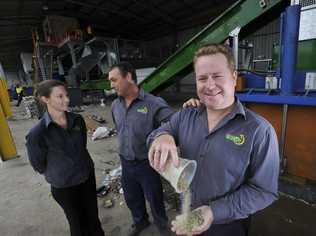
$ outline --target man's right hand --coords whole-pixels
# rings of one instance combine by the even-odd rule
[[[170,158],[171,158],[174,165],[177,167],[179,166],[179,160],[178,156],[177,149],[174,139],[171,135],[167,134],[163,134],[163,135],[157,137],[153,142],[149,150],[149,157],[150,165],[155,169],[158,171],[164,171],[169,157]]]

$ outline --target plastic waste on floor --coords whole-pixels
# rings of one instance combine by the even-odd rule
[[[93,141],[97,139],[101,139],[109,136],[110,130],[106,127],[98,127],[94,132],[92,135],[92,139]]]
[[[98,197],[102,197],[106,196],[109,192],[120,193],[121,185],[120,180],[122,173],[122,169],[120,165],[119,167],[112,170],[107,174],[105,176],[102,182],[100,187],[97,190],[97,195]]]

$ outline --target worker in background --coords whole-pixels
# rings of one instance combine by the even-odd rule
[[[168,235],[168,221],[165,210],[163,199],[163,192],[161,180],[159,174],[149,165],[148,156],[148,150],[146,144],[147,136],[155,129],[159,127],[162,122],[166,122],[172,115],[173,111],[162,98],[156,97],[147,93],[142,89],[138,87],[135,69],[127,62],[122,62],[111,67],[109,74],[109,79],[111,83],[111,87],[116,90],[118,97],[112,104],[112,114],[114,123],[118,132],[119,152],[122,168],[122,177],[121,179],[126,203],[131,212],[134,223],[131,228],[128,235],[133,236],[140,235],[138,234],[150,225],[146,208],[145,199],[147,199],[149,203],[154,221],[161,235]]]
[[[19,85],[21,84],[17,84],[15,89],[18,97],[18,100],[16,105],[18,108],[21,102],[22,102],[23,96],[23,87],[21,86]]]
[[[212,44],[201,47],[195,54],[193,61],[196,78],[197,94],[202,105],[197,108],[186,108],[176,113],[170,121],[151,133],[148,139],[148,144],[150,145],[149,158],[151,165],[158,170],[164,170],[167,161],[170,157],[175,166],[179,165],[177,150],[177,145],[183,158],[193,159],[197,161],[197,171],[191,185],[192,196],[191,203],[192,209],[200,209],[202,213],[203,223],[193,229],[193,234],[217,236],[243,236],[248,235],[250,216],[256,212],[268,206],[278,198],[279,155],[277,137],[273,128],[265,119],[244,107],[234,95],[237,76],[234,63],[234,59],[229,49],[222,45]],[[182,227],[172,221],[172,230],[178,234],[183,235],[187,233]]]
[[[97,198],[95,194],[96,188],[94,164],[87,150],[87,132],[84,119],[78,114],[67,112],[69,103],[69,99],[64,82],[53,80],[46,80],[38,84],[36,93],[39,100],[46,106],[47,110],[39,121],[29,132],[26,137],[26,145],[29,159],[34,170],[44,175],[47,181],[51,186],[52,196],[64,211],[69,223],[71,236],[100,236],[104,235],[98,215]]]

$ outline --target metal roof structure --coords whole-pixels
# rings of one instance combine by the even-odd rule
[[[0,60],[5,70],[16,70],[19,60],[19,56],[20,52],[32,52],[32,43],[31,30],[36,28],[41,30],[43,21],[47,15],[58,15],[76,18],[83,25],[91,25],[96,35],[137,40],[147,40],[154,39],[186,29],[207,24],[237,0],[210,0],[206,1],[190,0],[98,0],[0,0]]]

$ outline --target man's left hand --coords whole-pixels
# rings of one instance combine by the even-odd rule
[[[199,226],[195,227],[192,229],[192,233],[193,235],[200,234],[204,232],[209,229],[214,219],[212,210],[211,210],[210,206],[202,206],[194,210],[201,210],[203,219],[204,219],[203,223]]]
[[[201,225],[197,226],[195,226],[192,230],[192,232],[185,232],[185,231],[183,227],[179,227],[176,223],[176,221],[172,221],[172,231],[176,233],[178,235],[184,235],[190,233],[194,235],[197,235],[202,233],[208,230],[210,227],[213,221],[213,213],[210,207],[205,205],[195,209],[194,211],[201,211],[201,215],[203,219],[203,223]]]

